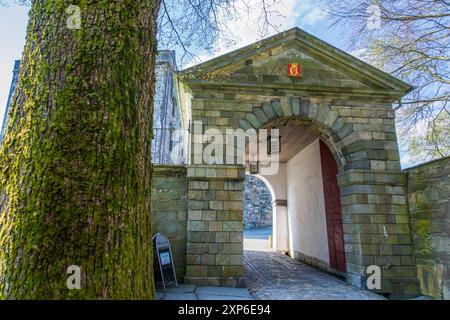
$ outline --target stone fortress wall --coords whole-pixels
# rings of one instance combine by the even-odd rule
[[[252,175],[246,175],[244,182],[244,198],[243,217],[244,229],[257,229],[272,226],[272,197],[269,189],[265,183],[260,179]]]
[[[414,247],[419,281],[422,293],[438,299],[450,299],[450,174],[450,157],[433,161],[405,170],[407,177],[407,196]]]

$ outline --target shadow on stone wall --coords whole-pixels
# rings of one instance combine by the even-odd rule
[[[185,274],[186,262],[186,246],[187,214],[186,201],[187,185],[186,170],[185,166],[153,165],[152,190],[152,214],[153,234],[160,232],[165,233],[168,237],[171,243],[175,268],[178,280],[182,280]],[[159,270],[155,268],[155,273],[157,280],[159,276]],[[156,267],[157,259],[153,259]]]

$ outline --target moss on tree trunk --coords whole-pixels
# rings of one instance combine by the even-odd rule
[[[18,87],[10,109],[9,125],[0,151],[1,189],[0,202],[0,297],[4,299],[150,299],[154,297],[150,212],[152,115],[156,45],[156,17],[159,5],[159,0],[78,1],[35,0],[32,4]],[[66,285],[67,268],[73,264],[81,267],[81,290],[69,290]],[[69,5],[78,5],[81,10],[81,29],[74,30],[67,27]]]

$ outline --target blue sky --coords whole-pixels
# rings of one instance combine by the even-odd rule
[[[11,4],[7,7],[0,7],[0,44],[2,44],[0,50],[0,125],[2,122],[11,82],[14,60],[20,59],[25,42],[25,37],[28,11],[27,7]],[[346,51],[347,47],[345,40],[345,30],[335,27],[329,28],[331,22],[323,12],[317,5],[317,0],[284,0],[284,5],[278,8],[282,15],[274,18],[275,24],[279,25],[278,31],[289,29],[296,26],[327,42],[336,47]],[[258,32],[257,27],[250,23],[243,31],[242,24],[231,25],[231,29],[234,28],[240,39],[236,46],[227,48],[220,51],[215,55],[221,54],[226,52],[251,43],[258,40]],[[211,57],[206,53],[200,56],[205,60]],[[410,164],[403,163],[404,168]]]
[[[7,100],[12,78],[12,71],[14,64],[14,60],[20,59],[25,42],[26,27],[28,18],[27,19],[28,8],[14,4],[12,4],[7,7],[0,7],[0,60],[0,126],[3,121],[4,109],[5,109]]]

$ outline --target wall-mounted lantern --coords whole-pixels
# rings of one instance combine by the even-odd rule
[[[252,158],[249,162],[249,168],[250,174],[258,174],[259,172],[259,163],[255,154],[253,154],[251,158]]]
[[[281,136],[273,136],[269,135],[267,138],[267,154],[269,155],[276,154],[280,154],[281,152]]]
[[[249,168],[250,174],[258,174],[259,172],[259,162],[257,161],[255,162],[250,162],[249,164]]]

